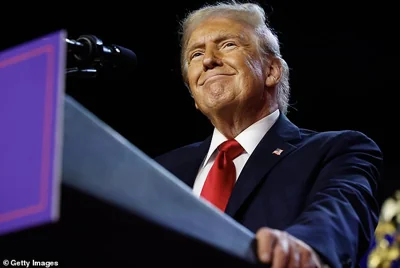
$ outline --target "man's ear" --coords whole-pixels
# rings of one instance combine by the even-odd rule
[[[279,59],[277,58],[272,58],[269,63],[268,68],[266,71],[266,75],[267,75],[266,79],[265,84],[267,87],[274,87],[280,80],[282,72],[282,65]]]

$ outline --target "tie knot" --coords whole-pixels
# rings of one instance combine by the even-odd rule
[[[221,152],[224,152],[228,158],[232,159],[232,160],[239,156],[244,150],[243,148],[236,140],[232,139],[224,142],[222,144],[218,146],[218,150]]]

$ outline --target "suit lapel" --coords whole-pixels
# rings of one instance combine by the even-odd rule
[[[226,209],[227,214],[233,217],[251,194],[263,180],[268,172],[280,161],[296,148],[289,142],[300,138],[299,129],[287,119],[285,115],[281,114],[274,125],[263,138],[248,160],[239,177],[231,195],[229,202]]]
[[[183,160],[178,166],[178,167],[174,173],[179,178],[184,182],[190,187],[192,188],[197,175],[199,169],[208,151],[211,141],[211,135],[206,140],[196,145],[185,155]]]

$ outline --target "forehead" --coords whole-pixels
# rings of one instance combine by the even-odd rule
[[[227,18],[209,18],[202,22],[194,28],[189,38],[187,47],[189,48],[195,44],[210,41],[215,41],[216,39],[227,38],[232,38],[249,39],[252,32],[249,26],[236,20],[231,19]]]

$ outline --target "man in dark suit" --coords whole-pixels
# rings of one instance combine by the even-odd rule
[[[281,56],[278,40],[266,23],[265,14],[261,7],[253,4],[237,4],[233,3],[208,6],[190,14],[183,23],[182,50],[182,67],[183,77],[194,99],[195,105],[211,122],[215,128],[213,134],[203,142],[189,145],[160,156],[155,160],[193,188],[193,193],[210,202],[248,228],[256,233],[258,258],[263,262],[270,264],[275,267],[354,267],[366,251],[373,236],[377,222],[379,209],[375,198],[382,165],[382,155],[377,145],[364,134],[354,131],[336,131],[319,133],[298,128],[286,117],[289,95],[289,68]]]

